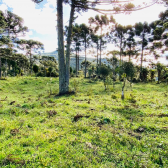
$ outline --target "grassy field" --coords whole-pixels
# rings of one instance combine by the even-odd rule
[[[114,90],[111,85],[107,91],[104,90],[104,84],[100,81],[92,82],[87,79],[71,79],[71,90],[76,89],[76,95],[58,96],[58,78],[42,78],[20,77],[18,78],[9,78],[6,80],[0,80],[0,167],[4,168],[26,167],[35,168],[39,167],[68,168],[131,168],[151,168],[168,167],[168,87],[164,84],[133,84],[132,90],[127,83],[125,90],[125,100],[121,101],[121,83],[117,83]]]

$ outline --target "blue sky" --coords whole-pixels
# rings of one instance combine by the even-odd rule
[[[46,0],[38,5],[34,3],[30,0],[0,0],[0,10],[5,11],[5,10],[9,10],[16,14],[24,19],[24,25],[28,27],[29,31],[24,38],[28,39],[32,39],[40,41],[44,44],[45,50],[45,52],[50,52],[54,51],[57,47],[57,43],[56,22],[56,0]],[[162,8],[164,7],[160,5],[156,5],[154,6],[149,8],[145,10],[134,12],[130,15],[116,15],[114,16],[117,22],[121,24],[127,25],[128,24],[133,24],[140,21],[142,22],[146,21],[150,22],[158,19],[158,15],[160,12],[165,10],[167,8]],[[87,23],[90,16],[94,17],[97,13],[92,11],[88,11],[90,12],[78,14],[78,19],[75,21],[78,23]],[[68,23],[70,10],[68,5],[64,5],[64,25]]]

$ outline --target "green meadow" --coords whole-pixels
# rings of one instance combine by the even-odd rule
[[[126,82],[125,93],[125,99],[121,101],[121,92],[122,82],[116,82],[114,89],[111,84],[105,92],[103,82],[80,78],[74,78],[70,80],[70,90],[76,92],[65,96],[58,96],[58,78],[32,77],[12,77],[5,80],[0,80],[0,168],[17,168],[21,167],[32,168],[41,168],[46,167],[51,168],[155,168],[168,168],[168,85],[164,84],[148,83],[143,83],[133,84],[132,88]]]

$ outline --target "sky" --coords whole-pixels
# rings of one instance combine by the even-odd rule
[[[38,4],[33,3],[31,0],[0,0],[0,10],[4,11],[9,10],[14,13],[16,14],[24,19],[24,26],[26,26],[29,28],[29,32],[23,37],[21,38],[27,39],[31,39],[39,41],[43,43],[44,44],[45,52],[51,52],[56,50],[57,46],[57,42],[56,21],[56,0],[44,0],[42,3]],[[150,23],[151,22],[158,19],[158,16],[161,11],[165,11],[167,9],[162,5],[158,5],[158,4],[143,10],[138,11],[131,13],[133,14],[127,15],[121,14],[113,15],[117,22],[124,25],[132,24],[132,25],[136,23],[137,22],[142,22],[146,21]],[[79,24],[84,23],[88,24],[88,18],[92,16],[93,17],[98,13],[91,11],[83,13],[79,14],[78,13],[78,17],[75,21]],[[64,25],[68,25],[69,19],[70,9],[68,5],[64,5]]]

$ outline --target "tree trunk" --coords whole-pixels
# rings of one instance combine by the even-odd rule
[[[131,62],[131,49],[130,47],[129,54],[129,62]]]
[[[85,36],[85,79],[86,77],[86,34]]]
[[[32,76],[32,60],[31,62],[32,58],[31,59],[32,56],[30,52],[30,73]]]
[[[78,72],[79,70],[79,47],[78,49]],[[78,74],[79,76],[79,71]]]
[[[160,82],[161,74],[161,70],[158,70],[158,84]]]
[[[121,99],[124,100],[124,92],[125,82],[125,78],[124,76],[122,89]]]
[[[67,89],[67,93],[69,90],[69,85],[70,71],[70,47],[71,43],[72,29],[73,18],[74,16],[75,8],[74,4],[72,4],[71,7],[70,17],[69,24],[68,32],[67,43],[66,58],[66,81],[67,85],[68,85],[66,89]],[[73,1],[71,2],[73,3]]]
[[[1,56],[0,58],[0,79],[1,77]]]
[[[97,44],[97,76],[98,74],[98,42]]]
[[[142,40],[142,46],[141,57],[141,61],[140,74],[141,76],[142,72],[143,61],[143,57],[144,43],[144,38],[145,34],[144,36],[144,31],[143,29]],[[144,82],[144,78],[142,74],[142,79]]]
[[[119,65],[121,69],[122,63],[122,36],[121,34],[120,45],[120,62]],[[119,72],[119,79],[121,79],[121,74]]]
[[[77,46],[76,49],[76,77],[77,77],[78,65],[78,57],[77,50]]]
[[[7,77],[7,58],[5,61],[6,72],[5,73]],[[9,27],[8,29],[8,39],[9,37]],[[9,46],[8,44],[8,48],[11,48]]]
[[[102,40],[102,36],[100,39],[100,68],[101,66],[101,52]]]
[[[122,58],[121,60],[122,54],[122,38],[121,36],[120,47],[120,67],[122,64]]]
[[[68,88],[68,84],[66,82],[66,74],[64,52],[64,47],[63,30],[63,3],[62,5],[63,1],[64,0],[58,0],[57,3],[57,17],[58,15],[57,19],[58,35],[58,54],[59,70],[59,94],[62,95],[60,94],[65,94],[67,92]]]

